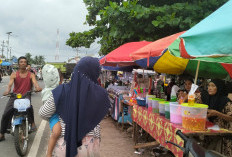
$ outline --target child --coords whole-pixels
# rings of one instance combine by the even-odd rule
[[[45,87],[42,91],[42,99],[43,103],[47,100],[52,93],[51,91],[55,88],[60,84],[62,83],[63,79],[61,72],[56,68],[52,65],[49,65],[47,64],[43,67],[42,72],[43,78],[45,86]],[[59,120],[59,116],[56,114],[54,114],[50,119],[49,117],[49,122],[50,128],[52,132],[49,140],[47,154],[46,156],[48,157],[52,157],[52,153],[56,143],[61,134],[61,126]]]

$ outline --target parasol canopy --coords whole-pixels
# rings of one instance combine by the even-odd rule
[[[189,56],[182,56],[187,58],[191,56],[194,57],[203,57],[232,56],[232,43],[231,45],[232,37],[232,5],[232,1],[230,0],[221,7],[193,27],[189,30],[180,36],[181,40],[180,46],[185,48],[186,51]]]
[[[130,56],[130,54],[143,47],[151,43],[152,42],[145,41],[142,41],[138,42],[133,42],[127,43],[119,47],[111,52],[105,56],[99,61],[101,65],[106,66],[129,66],[136,65],[135,63]]]
[[[162,54],[165,49],[172,43],[182,34],[186,31],[182,32],[181,32],[174,34],[173,35],[162,38],[151,43],[132,53],[131,56],[132,59],[135,60],[136,64],[137,64],[142,67],[146,68],[147,66],[149,67],[153,67],[154,64],[159,58]]]

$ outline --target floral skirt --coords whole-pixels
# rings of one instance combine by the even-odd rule
[[[100,157],[100,139],[92,136],[87,136],[83,138],[82,142],[82,146],[78,147],[77,149],[78,153],[76,157]],[[60,137],[62,138],[59,138],[53,152],[53,157],[65,157],[66,151],[66,143],[64,139],[64,137]]]

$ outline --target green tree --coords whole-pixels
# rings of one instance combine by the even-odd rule
[[[39,57],[37,56],[34,57],[34,62],[33,63],[37,65],[39,64]]]
[[[43,56],[38,56],[38,64],[40,65],[44,65],[45,63],[45,57]]]
[[[75,33],[75,32],[70,33],[70,38],[65,43],[73,48],[77,48],[82,46],[89,48],[91,43],[92,43],[98,38],[100,39],[98,43],[102,46],[101,47],[99,54],[103,55],[108,53],[114,49],[127,42],[147,40],[148,41],[153,41],[166,36],[182,31],[187,30],[203,19],[222,5],[229,0],[209,0],[205,1],[193,0],[185,1],[187,0],[174,0],[170,1],[158,0],[154,1],[150,0],[130,0],[126,1],[122,0],[114,0],[110,1],[106,0],[83,0],[87,7],[88,13],[86,17],[86,24],[94,27],[88,31]]]
[[[32,64],[33,63],[33,59],[31,53],[26,53],[25,56],[26,57],[29,64]]]

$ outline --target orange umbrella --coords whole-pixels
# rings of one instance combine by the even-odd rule
[[[131,53],[130,57],[131,56],[133,60],[138,60],[146,58],[153,57],[161,56],[163,51],[164,50],[176,40],[179,36],[185,32],[184,30],[183,32],[181,32],[174,34],[170,36],[165,37],[155,41],[147,45],[132,53]],[[149,58],[148,61],[149,62]],[[147,64],[149,65],[149,63]]]

